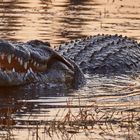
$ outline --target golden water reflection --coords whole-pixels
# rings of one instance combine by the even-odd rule
[[[0,89],[0,138],[3,139],[35,139],[80,139],[98,139],[102,140],[107,139],[116,139],[120,140],[129,139],[133,139],[138,140],[140,136],[140,131],[139,116],[136,114],[140,112],[140,91],[139,78],[134,78],[125,76],[123,77],[98,77],[98,75],[97,75],[87,77],[87,85],[78,91],[59,93],[60,92],[50,93],[45,87],[37,88],[39,87],[25,88],[20,87],[17,89]],[[53,45],[57,45],[63,42],[88,35],[103,34],[119,34],[126,35],[140,41],[140,0],[70,0],[0,0],[0,38],[21,41],[25,41],[33,39],[39,39],[48,41]],[[66,129],[54,129],[48,130],[47,126],[42,124],[55,120],[52,119],[63,119],[69,108],[69,100],[71,100],[71,108],[75,115],[75,113],[79,112],[79,108],[86,108],[90,111],[94,106],[98,106],[97,111],[101,110],[107,112],[117,111],[119,116],[113,115],[119,119],[123,119],[130,116],[134,121],[129,123],[125,122],[117,123],[112,122],[108,123],[93,124],[92,126],[81,126],[77,125],[73,127],[66,125]],[[97,114],[100,118],[104,114]],[[37,128],[41,126],[41,130]],[[80,106],[79,103],[79,98],[80,100]]]
[[[140,17],[140,2],[137,0],[133,1],[129,0],[121,0],[123,1],[117,0],[113,1],[113,0],[96,1],[92,0],[82,0],[78,1],[74,0],[48,0],[50,1],[36,0],[37,1],[31,0],[27,1],[23,0],[17,1],[19,0],[6,0],[4,1],[0,1],[0,21],[1,19],[0,30],[1,30],[0,37],[10,39],[24,41],[32,39],[38,39],[50,41],[52,45],[57,45],[65,41],[75,38],[81,37],[87,35],[94,35],[100,33],[114,34],[116,33],[126,35],[140,40],[139,34],[140,22],[139,23]]]

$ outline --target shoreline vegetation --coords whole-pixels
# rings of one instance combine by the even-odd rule
[[[139,139],[140,133],[140,109],[139,107],[124,109],[118,110],[117,108],[116,110],[109,108],[100,107],[96,104],[85,105],[85,106],[81,105],[80,100],[79,98],[79,105],[75,106],[72,100],[67,101],[67,105],[66,106],[63,110],[61,109],[60,108],[52,120],[34,120],[29,118],[28,120],[14,120],[14,117],[11,111],[7,112],[7,116],[4,118],[0,120],[1,129],[0,138],[3,140],[15,140],[17,136],[16,135],[17,131],[19,132],[23,130],[30,132],[29,140],[31,138],[37,140],[41,140],[41,135],[43,134],[49,138],[57,137],[60,138],[60,137],[72,139],[73,135],[84,134],[86,137],[86,133],[88,133],[87,136],[88,137],[90,133],[96,133],[99,131],[98,135],[102,137],[106,137],[106,135],[108,135],[112,136],[112,134],[117,137],[118,133],[125,133],[124,134],[125,138],[130,136],[135,137],[136,140]],[[132,130],[136,133],[138,134],[134,136],[130,134]],[[119,136],[123,138],[122,134]],[[99,129],[97,132],[95,130]]]

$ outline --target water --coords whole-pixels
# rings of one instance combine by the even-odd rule
[[[43,87],[39,88],[35,86],[31,88],[26,88],[22,87],[9,89],[0,89],[0,107],[0,139],[18,139],[22,140],[29,139],[39,139],[43,140],[47,139],[84,139],[97,139],[101,140],[106,139],[117,140],[130,140],[134,139],[136,140],[140,138],[140,126],[139,122],[140,102],[140,81],[139,77],[122,76],[118,77],[108,77],[96,75],[86,75],[87,83],[84,87],[78,90],[67,93],[67,92],[60,93],[59,91],[52,93],[47,90]],[[99,33],[110,34],[119,34],[126,35],[140,41],[140,1],[138,0],[89,0],[27,0],[29,1],[21,0],[0,0],[0,37],[4,39],[20,41],[25,41],[33,39],[38,39],[51,42],[53,49],[53,47],[70,40],[89,35],[95,35]],[[81,110],[88,113],[88,117],[93,119],[108,117],[115,119],[111,122],[107,121],[105,122],[101,121],[89,125],[87,120],[87,125],[75,124],[74,126],[68,125],[62,128],[54,128],[52,122],[59,120],[62,122],[68,118],[68,113],[70,110],[73,115],[70,119],[76,120],[81,114],[77,115]],[[127,119],[134,120],[127,123]],[[114,114],[105,114],[114,112]],[[116,120],[121,120],[120,122],[116,122]]]

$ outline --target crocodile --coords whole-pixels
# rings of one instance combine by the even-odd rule
[[[76,63],[84,73],[93,74],[104,74],[109,75],[128,74],[132,74],[140,71],[140,44],[136,41],[126,36],[118,35],[109,35],[99,34],[97,35],[88,37],[74,40],[71,41],[60,45],[60,46],[55,49],[60,55],[66,58],[70,59]]]
[[[110,75],[115,74],[129,74],[136,73],[140,71],[140,45],[134,40],[130,38],[117,35],[106,35],[102,34],[102,35],[91,36],[84,38],[73,40],[69,42],[62,44],[55,49],[52,49],[50,44],[48,42],[44,42],[39,40],[33,40],[26,42],[14,42],[10,41],[0,40],[0,86],[15,86],[24,85],[32,83],[43,83],[51,88],[58,87],[63,87],[67,89],[72,88],[78,88],[82,86],[86,83],[85,74],[106,74]]]
[[[3,40],[0,40],[0,86],[3,87],[7,86],[10,87],[23,85],[27,85],[31,83],[42,83],[52,88],[56,87],[73,88],[77,88],[84,83],[84,77],[82,72],[77,65],[70,60],[61,56],[56,52],[50,48],[50,44],[48,42],[44,42],[37,40],[32,40],[24,43],[22,42],[15,42]]]

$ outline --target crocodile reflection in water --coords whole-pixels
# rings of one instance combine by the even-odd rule
[[[57,87],[76,88],[82,85],[84,85],[85,81],[84,75],[82,71],[86,74],[86,73],[95,74],[95,73],[100,74],[109,74],[107,75],[115,74],[119,74],[136,73],[140,71],[140,45],[135,41],[129,38],[116,35],[96,35],[98,36],[93,36],[82,39],[75,40],[68,43],[62,44],[55,50],[51,50],[49,43],[36,40],[30,41],[26,43],[20,43],[10,42],[2,40],[0,42],[0,68],[1,66],[0,75],[0,86],[15,86],[32,83],[44,83],[50,87],[50,88]]]

